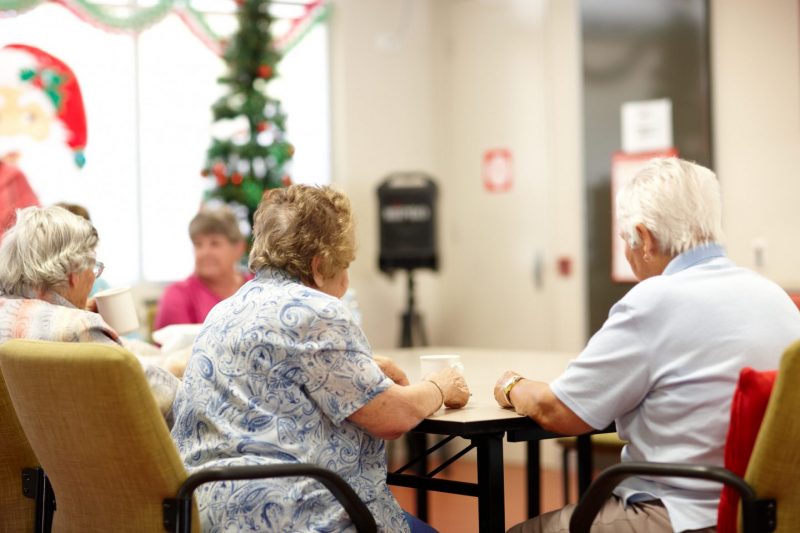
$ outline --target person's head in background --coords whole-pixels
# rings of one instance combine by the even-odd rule
[[[262,199],[254,217],[254,240],[248,265],[253,272],[265,267],[281,269],[306,285],[338,298],[342,297],[349,285],[347,269],[355,257],[354,222],[349,201],[345,195],[329,187],[315,187],[303,185],[293,185],[286,188],[269,190]]]
[[[696,247],[709,244],[723,244],[721,193],[717,178],[710,169],[676,157],[653,159],[629,182],[617,194],[617,218],[620,236],[626,241],[625,255],[636,277],[642,280],[662,273],[672,258]]]
[[[206,205],[197,213],[190,223],[189,228],[189,234],[194,247],[195,267],[195,273],[201,280],[210,285],[224,283],[240,275],[237,267],[238,263],[245,251],[245,239],[240,229],[238,220],[232,210],[225,205],[211,207]]]
[[[63,208],[68,211],[89,221],[91,220],[88,210],[84,207],[80,205],[76,204],[63,202],[60,202],[53,205]]]
[[[17,211],[16,223],[4,234],[0,247],[0,291],[6,295],[29,298],[46,296],[53,293],[57,294],[77,308],[84,309],[95,278],[97,232],[90,222],[58,206],[44,207],[28,207]]]

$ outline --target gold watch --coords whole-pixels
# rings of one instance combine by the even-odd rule
[[[509,405],[513,407],[513,405],[510,399],[510,394],[512,390],[524,377],[520,375],[514,375],[509,378],[503,387],[503,393],[506,401]]]

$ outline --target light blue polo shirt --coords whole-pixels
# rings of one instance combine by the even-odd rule
[[[680,254],[669,263],[663,274],[640,282],[611,309],[607,321],[591,339],[585,349],[550,386],[554,394],[591,427],[600,429],[615,421],[620,438],[630,441],[622,451],[622,461],[652,461],[723,465],[723,449],[729,422],[731,401],[740,370],[747,365],[758,370],[777,369],[783,350],[800,337],[800,312],[780,286],[751,271],[733,265],[719,245],[705,245]],[[639,477],[626,480],[614,492],[627,502],[657,498],[663,501],[675,531],[715,526],[721,484],[701,480]]]

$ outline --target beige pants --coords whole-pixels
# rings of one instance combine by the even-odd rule
[[[606,502],[599,512],[592,525],[591,533],[673,533],[667,511],[659,500],[634,503],[625,507],[621,499],[614,496]],[[559,510],[543,514],[535,518],[517,525],[509,529],[508,533],[569,533],[569,521],[573,512],[575,505],[571,504]],[[700,533],[716,533],[716,527],[694,530]]]

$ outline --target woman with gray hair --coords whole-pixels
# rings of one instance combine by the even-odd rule
[[[172,284],[166,288],[160,300],[153,327],[157,330],[173,324],[201,324],[210,310],[221,301],[235,293],[251,276],[240,271],[238,266],[246,247],[245,240],[234,212],[226,204],[214,207],[204,206],[195,216],[189,224],[189,235],[193,244],[195,268],[193,273],[186,279]]]
[[[653,159],[617,195],[617,217],[627,259],[639,281],[610,311],[608,319],[561,376],[548,385],[508,371],[497,380],[494,392],[498,403],[530,417],[552,432],[574,435],[608,427],[613,421],[621,438],[630,442],[622,450],[622,461],[684,462],[722,466],[731,402],[740,370],[746,366],[762,369],[775,369],[785,348],[800,336],[800,314],[785,291],[769,280],[735,265],[722,250],[721,195],[718,180],[710,169],[676,158]],[[597,516],[591,530],[595,533],[623,530],[636,532],[715,531],[721,486],[717,483],[691,479],[634,477],[622,482]],[[573,504],[512,527],[511,532],[568,531]]]
[[[97,232],[90,222],[60,207],[29,207],[17,211],[16,223],[5,233],[0,244],[0,343],[13,338],[19,338],[66,342],[94,342],[122,344],[120,337],[99,315],[86,309],[88,295],[96,278],[102,274],[104,265],[96,260]],[[167,419],[171,419],[171,407],[179,381],[164,369],[146,365],[145,372],[159,407]]]
[[[451,367],[430,375],[421,382],[410,386],[404,373],[389,360],[375,358],[364,334],[341,299],[348,286],[348,267],[355,257],[353,218],[347,197],[331,188],[296,185],[267,192],[256,211],[250,265],[257,276],[210,312],[196,341],[175,406],[176,421],[172,434],[188,469],[237,464],[312,463],[334,471],[345,479],[371,510],[381,532],[431,531],[430,527],[403,512],[387,486],[384,439],[396,439],[442,406],[462,407],[470,395],[462,375]],[[313,480],[292,478],[205,484],[195,494],[204,531],[352,531],[352,522],[333,496]]]

